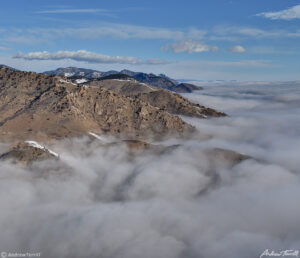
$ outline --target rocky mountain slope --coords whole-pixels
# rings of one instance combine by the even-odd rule
[[[183,115],[193,117],[205,118],[210,117],[221,117],[226,115],[213,109],[202,106],[198,104],[193,103],[187,99],[177,94],[167,90],[156,88],[147,84],[136,81],[131,77],[127,77],[123,79],[109,79],[115,77],[115,75],[104,77],[108,79],[104,80],[87,82],[86,85],[93,87],[99,87],[114,91],[125,96],[130,97],[134,99],[138,99],[160,109],[166,110],[172,114]]]
[[[226,114],[207,107],[201,106],[198,104],[193,103],[188,100],[177,94],[172,93],[165,90],[158,90],[145,93],[140,93],[136,95],[137,98],[143,101],[148,103],[153,106],[166,110],[170,113],[175,114],[188,116],[193,117],[205,118],[210,117],[219,117],[226,116]]]
[[[0,160],[12,160],[17,163],[20,163],[26,166],[28,166],[32,163],[38,161],[40,161],[52,159],[58,159],[58,155],[34,142],[25,142],[23,143],[19,143],[12,147],[11,149],[4,153],[0,155]]]
[[[180,83],[175,80],[170,78],[163,74],[157,75],[150,73],[150,74],[139,72],[135,72],[128,70],[123,70],[119,72],[113,70],[106,72],[102,72],[89,69],[80,68],[72,67],[65,68],[59,68],[52,71],[48,71],[44,72],[45,74],[63,76],[67,77],[71,79],[85,79],[90,80],[99,79],[111,75],[127,75],[131,77],[140,82],[145,83],[154,87],[161,88],[180,93],[189,93],[195,90],[200,90],[203,88],[190,84],[184,83]]]
[[[100,87],[91,87],[81,86],[67,81],[59,77],[33,73],[15,71],[4,68],[0,70],[0,139],[27,139],[31,137],[38,138],[59,138],[76,136],[86,134],[90,131],[97,133],[103,133],[117,135],[125,135],[132,138],[142,138],[150,135],[159,136],[172,133],[181,134],[187,131],[191,131],[194,129],[178,117],[164,110],[155,107],[138,99],[132,99]]]

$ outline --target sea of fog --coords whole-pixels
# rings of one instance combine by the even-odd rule
[[[198,129],[200,135],[187,139],[169,139],[162,143],[166,145],[179,144],[174,150],[157,155],[147,154],[128,159],[126,147],[112,146],[106,149],[89,143],[87,138],[66,140],[49,147],[59,154],[62,162],[50,161],[39,162],[29,169],[5,161],[0,163],[0,252],[41,253],[41,257],[164,258],[250,258],[259,257],[267,249],[276,251],[300,249],[300,208],[299,204],[300,184],[300,86],[295,83],[265,84],[236,84],[221,85],[205,86],[203,91],[183,95],[193,101],[227,113],[229,117],[212,119],[183,118]],[[229,149],[253,157],[232,167],[220,164],[213,166],[207,150],[212,148]]]

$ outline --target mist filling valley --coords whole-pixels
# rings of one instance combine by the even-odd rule
[[[204,119],[182,117],[200,131],[188,139],[169,139],[160,144],[167,146],[177,146],[158,153],[147,152],[129,155],[127,145],[104,147],[96,139],[92,142],[86,137],[61,141],[48,147],[60,156],[60,162],[53,160],[37,162],[30,169],[7,161],[0,161],[0,249],[9,252],[39,252],[46,257],[170,258],[180,257],[191,258],[198,257],[209,258],[222,257],[245,258],[259,257],[264,250],[298,250],[300,245],[300,210],[298,198],[300,194],[299,170],[300,164],[300,88],[298,83],[217,85],[205,86],[203,90],[183,95],[193,101],[227,113],[228,117]],[[213,149],[225,149],[251,157],[233,164],[222,158],[212,158]],[[3,143],[1,147],[2,152],[8,147]]]

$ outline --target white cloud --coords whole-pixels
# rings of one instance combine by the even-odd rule
[[[77,61],[92,63],[115,64],[164,64],[168,62],[162,60],[156,59],[142,60],[138,58],[134,57],[118,56],[113,57],[84,50],[79,50],[77,51],[58,51],[54,53],[50,53],[46,51],[42,52],[31,52],[27,54],[20,52],[14,55],[13,58],[29,60],[62,60],[67,59]]]
[[[9,48],[1,46],[0,47],[0,51],[3,50],[8,50]]]
[[[214,52],[218,51],[218,47],[214,46],[210,46],[205,44],[206,43],[197,42],[190,40],[185,40],[183,41],[165,45],[160,49],[167,51],[171,50],[174,53],[179,53],[184,52],[193,53],[210,52]]]
[[[276,12],[265,12],[258,14],[257,15],[257,16],[261,16],[269,19],[276,20],[285,20],[300,19],[300,5],[297,5],[290,8]]]
[[[288,37],[299,37],[298,32],[292,32],[285,30],[266,30],[254,27],[250,27],[230,26],[218,26],[213,29],[212,34],[213,34],[218,37],[224,37],[231,38],[234,36],[250,37],[259,38],[269,38]]]
[[[182,29],[174,29],[154,27],[140,26],[127,24],[107,23],[103,23],[91,26],[92,27],[47,28],[40,28],[20,29],[12,28],[2,32],[0,39],[3,42],[12,42],[30,44],[35,44],[43,42],[51,42],[59,38],[91,39],[94,40],[102,38],[131,39],[141,39],[150,40],[154,39],[175,40],[183,40],[187,39],[198,40],[203,39],[207,32],[196,28]]]
[[[39,11],[35,13],[42,14],[58,14],[75,13],[110,13],[111,11],[104,9],[58,9],[54,10],[51,10]]]
[[[117,17],[114,13],[116,12],[110,10],[104,9],[91,9],[93,8],[85,9],[75,9],[70,8],[66,9],[61,9],[47,10],[34,12],[37,14],[95,14],[107,16],[116,18]]]
[[[234,46],[228,49],[229,52],[236,53],[242,53],[246,52],[246,50],[243,46],[237,45],[235,46]]]

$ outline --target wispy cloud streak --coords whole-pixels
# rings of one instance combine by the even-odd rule
[[[0,50],[8,50],[9,48],[2,46],[0,46]]]
[[[52,53],[46,51],[42,52],[31,52],[27,54],[23,54],[22,52],[17,53],[12,57],[17,59],[32,60],[63,60],[67,59],[71,60],[91,63],[114,64],[149,64],[153,65],[158,64],[164,64],[168,62],[158,59],[154,59],[144,60],[134,57],[121,56],[117,56],[113,57],[84,50],[79,50],[77,51],[59,51]]]
[[[292,7],[287,9],[276,12],[264,12],[256,15],[256,16],[260,16],[273,20],[285,20],[300,19],[300,5],[296,5]]]
[[[112,12],[110,10],[102,9],[57,9],[53,10],[38,11],[35,13],[42,14],[59,14],[76,13],[108,13]]]

